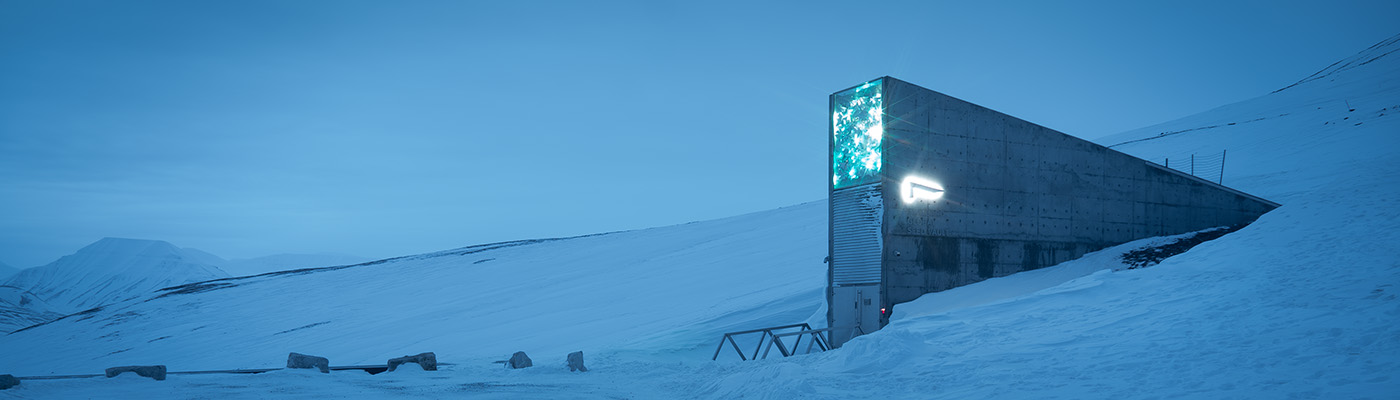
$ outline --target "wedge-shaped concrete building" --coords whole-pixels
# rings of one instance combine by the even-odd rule
[[[828,320],[834,345],[884,326],[894,305],[923,295],[987,279],[1058,264],[1102,248],[1142,238],[1250,223],[1278,204],[897,79],[883,77],[831,95],[830,153],[831,159]]]

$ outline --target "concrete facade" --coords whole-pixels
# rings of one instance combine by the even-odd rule
[[[886,76],[882,79],[884,103],[882,190],[884,198],[881,233],[880,325],[887,323],[888,309],[926,294],[1067,261],[1094,250],[1142,238],[1183,233],[1214,227],[1249,223],[1278,204],[1139,159],[1044,127]],[[911,176],[942,185],[941,198],[930,201],[901,202],[902,181]],[[833,284],[828,293],[830,326],[837,327],[853,323],[841,315],[845,305],[831,302],[841,287]]]

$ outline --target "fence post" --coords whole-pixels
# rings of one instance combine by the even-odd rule
[[[1222,157],[1220,171],[1220,175],[1218,179],[1218,184],[1223,185],[1223,174],[1227,149],[1223,149],[1225,150],[1222,150]]]
[[[1190,157],[1190,167],[1191,175],[1195,176],[1194,169],[1194,153],[1192,153]]]

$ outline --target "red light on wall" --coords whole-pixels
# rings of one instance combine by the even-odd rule
[[[881,315],[885,315],[886,313],[886,308],[882,308],[880,309]]]

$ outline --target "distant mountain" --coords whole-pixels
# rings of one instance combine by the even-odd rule
[[[272,272],[306,268],[357,264],[374,260],[357,256],[341,254],[278,254],[248,259],[237,259],[228,261],[222,268],[227,272],[235,276],[242,276],[255,275]]]
[[[209,265],[213,265],[218,267],[221,269],[230,262],[218,256],[204,251],[192,248],[182,248],[181,251],[183,256],[192,262]]]
[[[104,238],[48,265],[26,269],[6,279],[2,285],[26,292],[47,304],[52,311],[67,314],[145,294],[161,288],[231,276],[218,267],[224,260],[198,250],[182,249],[163,241],[111,238]]]
[[[21,271],[18,269],[10,266],[0,261],[0,278],[1,280]]]

